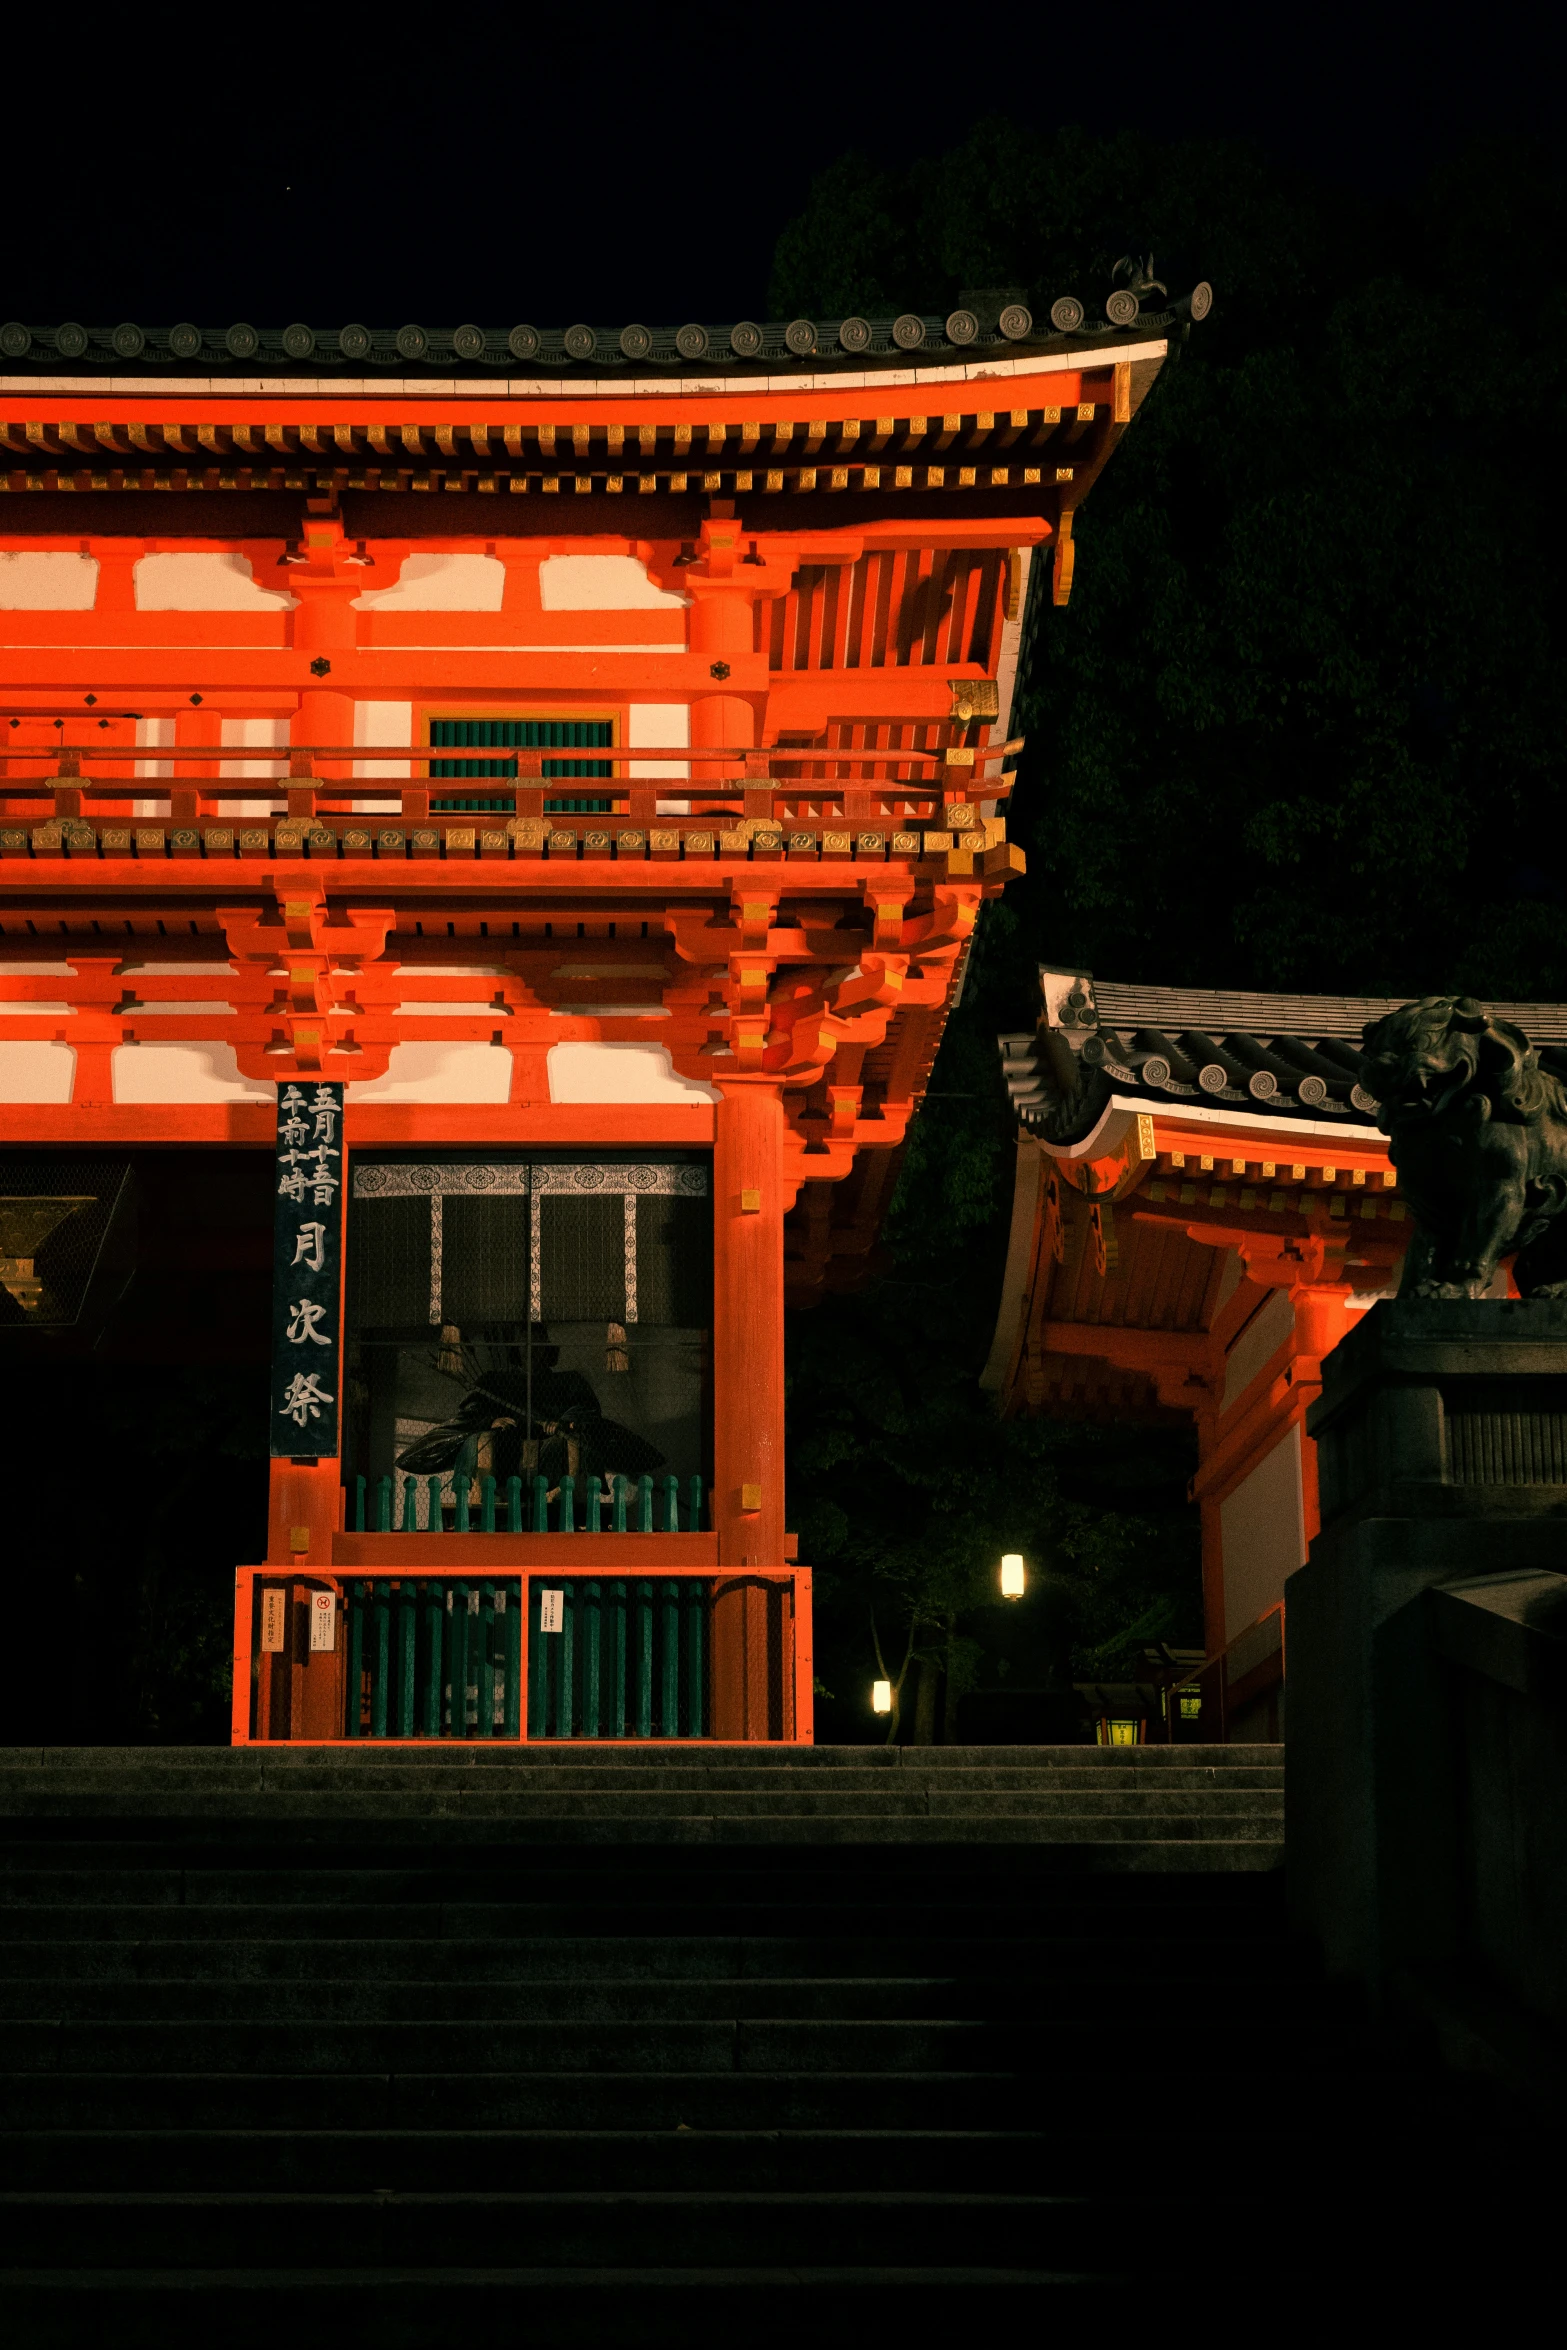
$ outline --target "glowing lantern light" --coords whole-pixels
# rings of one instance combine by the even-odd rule
[[[1024,1561],[1020,1554],[1005,1554],[1001,1560],[1000,1586],[1002,1597],[1013,1600],[1021,1598],[1025,1590],[1025,1578]]]
[[[878,1679],[873,1683],[872,1701],[873,1711],[879,1715],[888,1715],[892,1712],[893,1698],[892,1685],[890,1679]]]

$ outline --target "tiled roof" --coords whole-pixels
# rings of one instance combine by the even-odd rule
[[[1140,333],[1178,328],[1207,315],[1213,295],[1206,283],[1171,303],[1164,287],[1134,276],[1096,301],[1059,295],[1037,322],[1023,300],[957,309],[949,315],[757,322],[653,328],[641,324],[537,329],[533,325],[374,328],[358,323],[324,329],[299,322],[280,328],[183,324],[150,329],[131,321],[96,329],[74,322],[42,327],[11,320],[0,326],[0,368],[57,375],[63,367],[120,375],[213,372],[325,374],[424,369],[440,375],[532,375],[543,369],[570,377],[664,370],[672,377],[907,365],[915,355],[964,357],[1078,349],[1101,359]]]
[[[1359,1081],[1362,1028],[1413,998],[1360,998],[1178,989],[1093,981],[1090,975],[1041,970],[1044,1013],[1035,1033],[1000,1037],[1004,1078],[1022,1120],[1054,1142],[1073,1142],[1089,1133],[1112,1097],[1143,1097],[1153,1106],[1231,1106],[1282,1122],[1325,1119],[1376,1128],[1378,1104]],[[1567,1043],[1567,1004],[1517,1003],[1491,1007],[1540,1046]]]

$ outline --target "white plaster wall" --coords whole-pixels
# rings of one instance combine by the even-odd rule
[[[141,557],[133,568],[136,609],[147,611],[280,611],[292,609],[296,600],[290,594],[256,584],[249,559],[235,551],[158,553]]]
[[[630,556],[575,554],[547,557],[539,566],[540,605],[544,611],[594,611],[650,609],[682,610],[687,599],[660,589],[648,578],[645,564]]]
[[[156,1104],[210,1103],[235,1100],[275,1101],[276,1089],[274,1084],[241,1076],[233,1047],[218,1043],[172,1042],[116,1046],[111,1056],[112,1098],[117,1103]]]
[[[667,748],[690,743],[690,710],[688,702],[672,703],[634,703],[628,706],[626,740],[628,749],[643,746]],[[671,783],[690,780],[689,762],[635,760],[628,762],[630,776]],[[658,799],[657,806],[659,813],[688,813],[691,804],[687,798]]]
[[[136,737],[137,745],[152,748],[173,747],[176,724],[172,716],[144,716],[137,719]],[[173,772],[172,759],[151,757],[137,760],[135,769],[136,777],[148,780],[171,777]],[[166,812],[166,803],[161,799],[147,797],[134,799],[130,804],[131,816],[150,818]]]
[[[497,557],[475,553],[425,553],[405,556],[397,581],[385,586],[367,588],[355,601],[355,608],[369,610],[499,612],[503,605],[506,572],[504,563]]]
[[[1230,1348],[1227,1358],[1222,1403],[1225,1409],[1240,1396],[1261,1371],[1268,1360],[1286,1341],[1294,1327],[1294,1310],[1288,1291],[1277,1288],[1262,1302]]]
[[[43,1041],[0,1041],[0,1102],[15,1104],[27,1103],[68,1104],[71,1098],[76,1064],[76,1049],[64,1043]]]
[[[1220,1506],[1226,1642],[1233,1639],[1268,1608],[1284,1597],[1285,1578],[1304,1563],[1305,1555],[1301,1430],[1296,1424]]]
[[[23,550],[0,552],[0,610],[44,610],[71,611],[92,609],[95,603],[99,566],[95,558],[71,551]]]
[[[289,737],[288,717],[256,716],[222,719],[222,744],[250,748],[273,755],[221,763],[221,776],[226,783],[246,777],[278,779],[287,774],[286,754]],[[217,814],[232,817],[262,817],[281,812],[282,803],[271,799],[219,797],[216,802]]]
[[[676,1074],[669,1050],[659,1044],[572,1042],[550,1047],[547,1058],[550,1099],[554,1102],[582,1104],[643,1103],[674,1103],[693,1107],[722,1098],[715,1087]]]
[[[473,1042],[394,1045],[386,1074],[378,1078],[349,1083],[346,1098],[354,1102],[419,1102],[459,1104],[503,1104],[509,1099],[514,1056],[508,1048]]]
[[[413,744],[413,706],[411,701],[360,701],[355,704],[354,741],[379,747]],[[371,760],[357,759],[354,764],[355,777],[388,780],[410,777],[413,763],[405,759]],[[382,799],[356,799],[353,805],[358,812],[397,813],[401,802],[395,795]]]

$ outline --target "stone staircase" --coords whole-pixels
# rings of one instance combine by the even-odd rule
[[[1281,1906],[1281,1748],[686,1750],[0,1750],[0,2314],[16,2343],[170,2343],[219,2327],[227,2344],[427,2344],[479,2325],[540,2325],[552,2344],[673,2344],[725,2325],[747,2341],[848,2341],[1101,2310],[1116,2283],[1168,2288],[1226,2244],[1228,2289],[1260,2261],[1270,2277],[1307,2262],[1301,2212],[1331,2210],[1335,2258],[1348,2259],[1371,2148],[1413,2213],[1438,2145],[1484,2146],[1503,2125],[1485,2100],[1379,2048],[1287,1940]]]

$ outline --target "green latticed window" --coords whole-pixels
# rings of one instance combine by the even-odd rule
[[[431,785],[458,778],[496,782],[517,777],[517,749],[560,751],[568,755],[543,760],[543,779],[612,776],[612,762],[580,754],[613,747],[613,724],[609,721],[563,720],[443,719],[430,721],[430,748],[449,748],[460,755],[430,761]],[[507,814],[516,812],[515,795],[432,795],[431,811]],[[544,802],[546,813],[611,813],[613,799],[596,797],[550,797]]]

